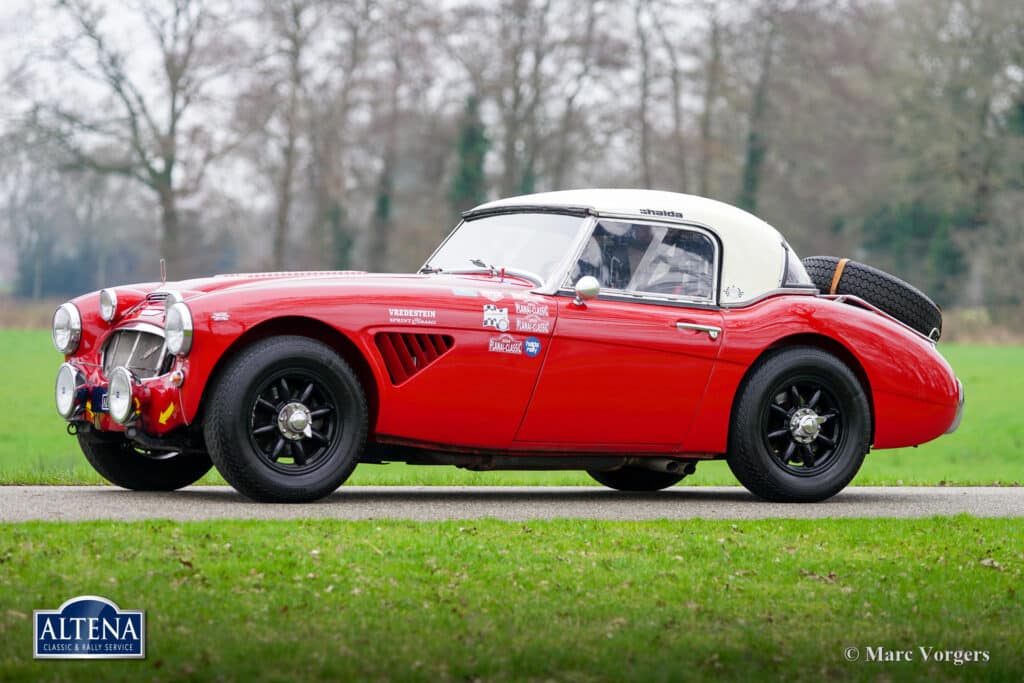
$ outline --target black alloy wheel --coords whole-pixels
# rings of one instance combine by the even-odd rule
[[[269,467],[284,474],[299,474],[315,470],[341,438],[344,428],[341,402],[324,383],[308,371],[294,369],[281,371],[266,379],[261,387],[254,392],[250,413],[250,440],[253,448]]]
[[[805,377],[785,382],[776,387],[762,413],[761,431],[767,448],[779,461],[784,470],[797,476],[814,476],[829,469],[842,449],[844,432],[842,413],[838,402],[827,386],[812,377]]]
[[[366,440],[368,413],[365,394],[353,369],[328,346],[306,337],[282,336],[257,341],[229,361],[209,395],[205,400],[204,435],[214,464],[225,480],[247,497],[264,502],[310,502],[329,495],[349,477],[359,460]]]
[[[853,371],[836,356],[816,347],[794,346],[770,352],[751,369],[736,397],[730,429],[727,463],[738,480],[755,495],[768,500],[782,502],[815,502],[827,499],[845,488],[857,473],[870,446],[871,410],[867,394]]]

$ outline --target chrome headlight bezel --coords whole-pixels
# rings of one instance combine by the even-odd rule
[[[192,348],[193,332],[194,328],[191,313],[187,305],[183,302],[178,302],[168,307],[165,318],[165,342],[168,352],[177,356],[186,356]]]
[[[101,290],[99,300],[99,312],[101,319],[107,322],[113,321],[117,314],[118,300],[115,289],[106,288]]]
[[[135,381],[132,373],[123,366],[119,366],[112,371],[109,380],[107,392],[107,406],[110,417],[116,422],[123,425],[127,424],[134,418],[134,393]]]
[[[79,389],[82,385],[81,376],[78,370],[69,363],[65,362],[59,367],[55,383],[55,403],[58,414],[65,419],[70,419],[78,410],[77,399]]]
[[[81,340],[82,326],[82,317],[76,305],[67,301],[56,309],[52,318],[51,335],[54,346],[58,351],[66,355],[74,353],[77,349]],[[60,328],[57,327],[60,320]]]

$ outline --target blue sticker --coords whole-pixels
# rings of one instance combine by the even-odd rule
[[[534,357],[540,353],[541,349],[541,341],[536,337],[529,337],[525,340],[524,347],[524,351],[527,356]]]

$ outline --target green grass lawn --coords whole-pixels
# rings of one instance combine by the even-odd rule
[[[967,409],[960,431],[915,449],[881,451],[870,454],[855,484],[980,484],[1024,482],[1024,396],[1017,386],[1024,377],[1024,347],[943,346],[939,346],[963,380],[967,396]],[[45,331],[0,330],[0,364],[9,379],[7,406],[0,413],[0,484],[48,483],[103,483],[88,466],[53,407],[53,382],[60,359]],[[396,463],[388,466],[364,465],[358,468],[349,484],[496,485],[501,484],[568,485],[594,483],[587,475],[577,472],[512,472],[472,473],[449,467],[414,467]],[[699,464],[696,475],[685,480],[687,484],[736,484],[724,462]],[[202,480],[206,483],[224,483],[215,473]]]
[[[490,520],[436,523],[381,522],[39,523],[0,526],[0,680],[112,680],[161,679],[300,680],[652,680],[951,680],[1020,681],[1024,675],[1024,603],[1020,598],[1024,552],[1024,522],[956,517],[925,520],[704,521],[631,523],[588,521],[509,523]],[[123,608],[147,610],[148,656],[145,661],[57,662],[31,660],[32,609],[51,609],[80,593],[107,596]],[[917,661],[894,664],[845,660],[847,647],[912,649]],[[989,661],[964,665],[921,661],[917,648],[988,651]]]

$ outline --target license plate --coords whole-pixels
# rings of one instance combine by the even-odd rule
[[[102,412],[104,413],[109,412],[109,393],[105,387],[94,387],[92,390],[91,402],[93,413]]]

